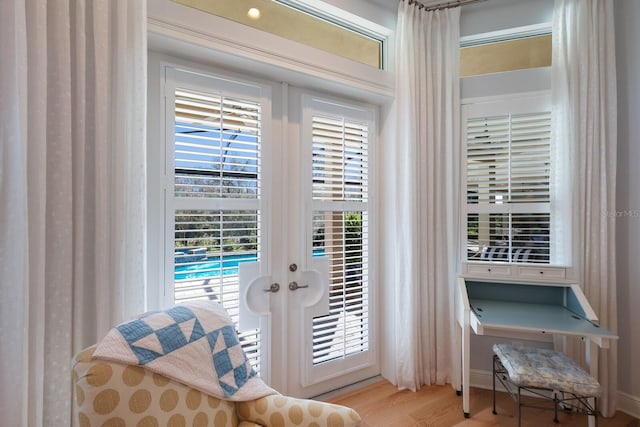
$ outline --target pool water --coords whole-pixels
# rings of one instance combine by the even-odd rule
[[[245,262],[253,262],[257,261],[257,254],[246,254],[244,255],[237,255],[210,257],[206,260],[202,262],[194,263],[176,264],[174,268],[174,280],[185,280],[202,279],[214,277],[219,277],[221,273],[224,275],[238,275],[238,264]]]
[[[218,256],[210,257],[201,262],[193,263],[175,264],[174,269],[174,281],[185,280],[195,280],[215,277],[230,275],[238,275],[238,264],[245,262],[253,262],[257,261],[257,254],[244,254],[242,255],[230,255],[222,257]],[[324,250],[313,249],[313,257],[324,256]]]

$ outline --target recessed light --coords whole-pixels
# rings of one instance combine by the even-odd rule
[[[256,8],[250,8],[247,13],[248,17],[252,19],[259,19],[261,15],[261,14],[260,10]]]

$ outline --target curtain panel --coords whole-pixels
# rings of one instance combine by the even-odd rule
[[[386,357],[392,361],[384,375],[400,388],[415,390],[424,385],[450,383],[455,364],[453,360],[453,287],[457,262],[457,212],[459,173],[459,27],[460,7],[429,12],[412,2],[400,1],[396,37],[396,97],[394,106],[395,134],[392,141],[385,146],[385,162],[381,167],[386,168],[385,211],[384,256],[390,263],[384,273],[387,285],[393,288],[392,333],[395,338]]]
[[[0,5],[0,236],[0,343],[0,411],[4,426],[71,426],[70,362],[74,353],[101,338],[110,327],[144,310],[146,231],[146,0],[70,0],[53,2],[45,0],[3,0]]]
[[[612,0],[556,0],[553,21],[552,94],[553,104],[553,134],[563,179],[569,180],[571,187],[567,197],[570,202],[572,225],[569,239],[572,243],[571,262],[577,273],[577,279],[603,326],[617,332],[615,253],[615,195],[617,144],[617,111],[614,15]],[[599,379],[605,391],[599,402],[601,412],[606,416],[614,415],[617,390],[617,346],[614,341],[611,348],[600,352],[599,365]]]

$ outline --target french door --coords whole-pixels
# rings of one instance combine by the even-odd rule
[[[164,81],[165,113],[165,264],[174,268],[166,268],[167,305],[195,299],[217,300],[225,307],[235,321],[246,352],[255,370],[271,385],[282,392],[307,398],[377,375],[371,263],[373,229],[371,164],[373,155],[375,115],[370,107],[306,93],[280,85],[199,73],[167,66]]]

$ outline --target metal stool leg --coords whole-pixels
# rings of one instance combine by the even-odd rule
[[[492,368],[493,373],[492,378],[492,382],[493,386],[492,390],[493,398],[493,408],[492,412],[494,415],[497,414],[496,407],[496,357],[495,355],[494,358]]]
[[[521,427],[521,388],[522,387],[518,386],[517,405],[518,403],[518,427]]]

